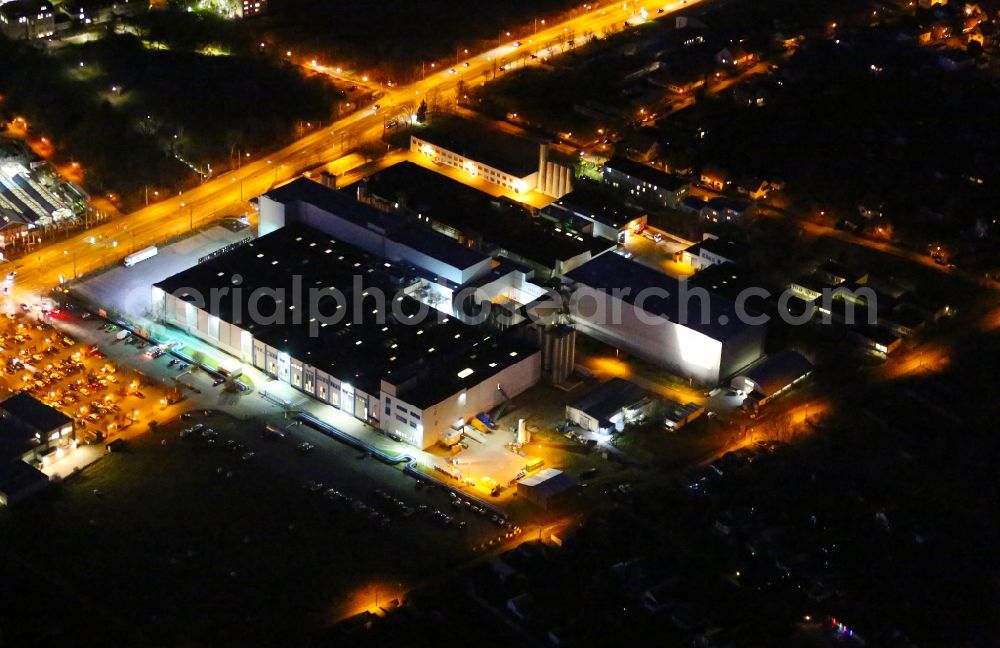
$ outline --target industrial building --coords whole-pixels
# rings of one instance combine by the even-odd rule
[[[568,230],[575,230],[618,242],[623,242],[625,233],[630,229],[647,224],[647,214],[644,210],[625,204],[619,197],[602,187],[584,184],[542,209],[542,213],[560,224]]]
[[[890,329],[877,325],[871,325],[862,323],[847,327],[851,336],[866,348],[875,351],[884,355],[888,355],[895,351],[902,343],[902,337],[893,333]]]
[[[758,359],[762,355],[766,326],[740,321],[733,301],[701,286],[690,285],[615,254],[603,254],[567,274],[573,291],[569,306],[570,316],[581,332],[670,370],[679,376],[713,386]]]
[[[520,480],[517,485],[517,495],[545,510],[556,506],[566,498],[576,485],[575,480],[565,472],[550,468],[544,468],[537,473]]]
[[[44,489],[49,483],[48,477],[36,467],[45,464],[74,447],[75,443],[74,425],[72,419],[53,408],[39,401],[25,391],[12,396],[0,404],[0,506],[14,504]]]
[[[614,243],[605,239],[587,237],[557,228],[547,219],[535,217],[524,208],[510,200],[494,197],[408,161],[380,171],[355,186],[360,198],[381,206],[398,219],[403,216],[413,219],[470,247],[493,257],[500,257],[531,268],[538,277],[560,276],[601,253],[614,247]]]
[[[691,266],[698,271],[713,265],[728,263],[735,264],[741,262],[747,255],[750,249],[745,245],[730,238],[721,238],[707,234],[703,240],[681,251],[679,260]]]
[[[746,395],[743,407],[754,411],[809,376],[813,368],[812,363],[798,352],[785,350],[769,356],[733,378],[731,382],[732,388]]]
[[[287,225],[296,223],[306,225],[392,262],[407,263],[432,275],[457,284],[463,284],[482,276],[493,266],[489,257],[427,227],[395,216],[353,199],[350,195],[333,190],[314,181],[302,178],[260,196],[257,202],[260,218],[259,233],[264,236]]]
[[[13,457],[31,463],[43,463],[60,453],[71,448],[75,441],[75,431],[72,419],[58,410],[41,402],[27,392],[20,392],[0,403],[0,443],[6,457]]]
[[[490,334],[431,308],[409,295],[420,282],[413,265],[392,261],[303,224],[292,223],[156,284],[153,288],[154,314],[162,321],[187,331],[275,378],[417,447],[428,448],[453,426],[460,426],[478,412],[492,409],[537,383],[541,374],[541,352],[516,329],[504,334]]]
[[[47,476],[35,467],[20,461],[0,462],[0,507],[15,504],[45,489],[50,482]]]
[[[398,272],[410,278],[409,295],[446,314],[468,321],[478,315],[478,302],[487,301],[492,303],[490,324],[502,329],[521,320],[513,314],[514,305],[536,299],[544,290],[530,282],[538,266],[526,266],[508,257],[522,258],[516,255],[500,256],[502,250],[467,238],[457,238],[441,233],[428,213],[413,212],[398,205],[364,194],[364,184],[340,192],[304,178],[259,196],[260,232],[265,235],[289,224],[304,224],[395,264]],[[435,180],[453,184],[465,191],[467,187],[414,165],[402,168],[401,177],[416,180],[429,177],[431,190]],[[497,228],[498,235],[517,241],[518,233]],[[351,197],[351,193],[361,193],[367,202],[361,202]],[[471,199],[486,196],[473,189]],[[573,246],[570,253],[578,253],[579,247]],[[407,171],[418,171],[412,177]],[[461,190],[459,196],[469,196]],[[511,222],[512,228],[520,223]]]
[[[658,403],[658,398],[636,384],[621,378],[613,378],[593,389],[585,395],[566,407],[566,417],[568,421],[590,432],[604,434],[609,434],[622,431],[627,423],[633,422],[644,416],[649,415]]]
[[[0,248],[6,248],[27,236],[28,230],[57,224],[73,218],[84,212],[90,196],[77,185],[63,181],[46,162],[40,160],[21,142],[13,140],[0,142]]]
[[[451,116],[437,115],[432,123],[411,134],[410,145],[411,152],[427,157],[436,163],[449,166],[518,194],[524,194],[535,190],[558,198],[572,190],[572,172],[569,167],[552,161],[547,144],[539,144],[505,134],[464,119]]]
[[[676,431],[700,417],[705,411],[704,406],[693,403],[688,403],[684,405],[670,401],[665,401],[663,406],[664,418],[664,426],[667,430]]]

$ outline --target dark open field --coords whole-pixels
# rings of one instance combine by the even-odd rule
[[[344,615],[372,608],[377,595],[381,606],[430,575],[470,555],[463,548],[484,523],[471,521],[468,531],[442,528],[418,514],[406,517],[392,513],[389,527],[374,524],[344,505],[303,488],[307,476],[324,477],[325,487],[336,487],[372,505],[372,489],[379,484],[410,502],[430,501],[445,509],[448,501],[439,493],[415,492],[412,481],[391,469],[357,457],[348,449],[338,461],[349,462],[341,474],[323,467],[321,454],[300,455],[285,441],[262,442],[248,424],[212,417],[207,423],[222,433],[216,447],[206,447],[203,440],[178,438],[179,422],[130,443],[125,452],[109,455],[77,477],[20,506],[0,512],[0,629],[10,645],[24,645],[40,635],[84,645],[114,638],[123,645],[287,645],[312,636]],[[223,447],[225,438],[237,439],[258,452],[249,462]]]

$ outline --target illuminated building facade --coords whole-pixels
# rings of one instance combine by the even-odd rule
[[[479,412],[492,409],[538,382],[541,375],[540,351],[515,333],[493,334],[445,315],[411,297],[413,265],[391,261],[302,224],[289,224],[271,233],[155,284],[153,290],[154,315],[159,320],[183,330],[305,394],[417,447],[430,447],[450,428],[462,425]],[[319,301],[312,289],[339,293],[340,297]]]
[[[707,385],[714,385],[761,357],[767,325],[746,321],[731,300],[700,286],[689,285],[616,254],[603,254],[567,274],[574,288],[569,310],[574,323],[581,332],[669,370],[678,375]]]
[[[44,0],[13,0],[0,5],[0,28],[7,37],[13,40],[27,40],[45,38],[53,35],[55,31],[54,10],[51,4]]]

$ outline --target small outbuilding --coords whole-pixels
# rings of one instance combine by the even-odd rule
[[[551,468],[545,468],[537,473],[518,482],[517,491],[518,495],[545,510],[559,503],[575,486],[575,480],[569,475],[559,470]]]
[[[668,430],[675,431],[681,428],[701,416],[706,411],[704,407],[695,403],[688,403],[684,405],[670,401],[665,403],[664,412],[664,425]]]
[[[11,461],[0,464],[0,507],[15,504],[45,489],[50,483],[48,476],[36,468],[21,461]]]
[[[566,418],[571,422],[591,432],[609,434],[616,431],[622,431],[626,423],[650,412],[657,402],[656,397],[637,385],[621,378],[613,378],[595,388],[577,401],[566,407]]]
[[[73,420],[58,410],[40,401],[27,392],[20,392],[0,403],[0,427],[3,431],[1,441],[6,447],[16,443],[23,451],[18,458],[29,462],[40,460],[58,450],[64,450],[72,446],[75,436]]]
[[[809,360],[795,351],[785,350],[767,357],[733,378],[731,382],[732,388],[745,394],[744,408],[755,410],[807,377],[812,372],[813,366]]]

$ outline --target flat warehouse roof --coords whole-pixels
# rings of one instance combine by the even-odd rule
[[[738,241],[728,238],[707,238],[687,248],[685,251],[693,255],[699,255],[702,250],[725,258],[735,262],[740,260],[748,254],[749,250],[748,246]]]
[[[539,158],[539,144],[522,138],[501,133],[486,125],[458,117],[438,114],[434,116],[432,123],[412,131],[413,136],[516,177],[523,178],[538,170]]]
[[[467,234],[478,233],[488,243],[535,262],[547,268],[554,268],[557,262],[570,259],[588,251],[595,253],[608,249],[611,244],[590,238],[584,239],[556,232],[547,221],[533,217],[522,207],[506,199],[496,198],[411,162],[403,162],[376,173],[364,181],[368,191],[375,196]]]
[[[706,289],[707,317],[701,300],[694,291],[703,288],[685,283],[614,253],[606,253],[595,258],[568,273],[567,278],[573,281],[610,294],[618,290],[623,301],[636,306],[641,299],[641,308],[648,313],[662,317],[719,341],[725,341],[746,329],[748,325],[740,321],[733,302]]]
[[[640,386],[621,378],[614,378],[598,386],[570,406],[587,414],[603,423],[623,408],[634,404],[649,396],[648,392]]]
[[[558,199],[555,203],[546,209],[546,213],[552,213],[559,208],[578,214],[584,215],[609,226],[619,229],[628,223],[644,215],[645,211],[625,205],[621,199],[608,190],[600,186],[589,186],[584,185]]]
[[[163,290],[189,302],[199,295],[208,302],[213,288],[234,287],[232,278],[237,275],[243,279],[238,296],[232,291],[217,300],[216,316],[251,332],[259,341],[367,392],[377,395],[381,380],[393,372],[420,367],[440,367],[442,385],[447,384],[452,367],[456,373],[475,360],[489,335],[401,294],[404,284],[394,272],[405,270],[307,226],[289,225],[239,248],[155,284]],[[310,311],[309,289],[334,288],[344,296],[341,307],[330,297],[319,301],[319,314]],[[256,307],[268,320],[253,323],[249,307],[254,291],[268,291]],[[303,303],[293,304],[294,282],[299,282]],[[329,321],[337,313],[338,321]]]
[[[7,412],[13,417],[42,431],[48,431],[72,423],[72,419],[58,410],[40,401],[27,392],[20,392],[0,403],[0,408]]]
[[[390,374],[387,379],[390,383],[399,384],[416,377],[413,386],[400,391],[399,397],[416,407],[425,408],[435,405],[451,395],[473,387],[513,365],[523,361],[538,352],[534,346],[511,335],[500,334],[492,336],[483,336],[458,354],[435,356],[428,354],[418,363]]]
[[[357,200],[349,194],[325,186],[309,179],[301,178],[265,194],[268,198],[283,204],[305,203],[353,223],[358,226],[385,235],[390,239],[460,269],[468,268],[484,260],[486,256],[460,244],[446,236],[393,215]]]
[[[250,297],[256,289],[269,290],[281,289],[289,295],[297,280],[305,292],[311,287],[337,288],[342,291],[352,290],[357,276],[363,287],[392,285],[392,281],[384,260],[307,226],[289,225],[220,256],[169,277],[155,285],[165,292],[190,302],[200,297],[207,303],[213,290],[229,289],[230,297],[219,301],[216,316],[254,332],[259,325],[247,319]],[[271,295],[260,292],[258,302],[260,312],[269,313],[280,305]],[[231,290],[240,287],[241,301],[233,301]],[[280,309],[286,311],[290,304],[282,303]],[[292,312],[285,312],[290,320]]]
[[[772,395],[811,371],[813,367],[812,363],[799,353],[789,350],[785,350],[768,357],[753,366],[749,370],[742,372],[740,376],[751,380],[758,385],[758,389],[766,396]]]

